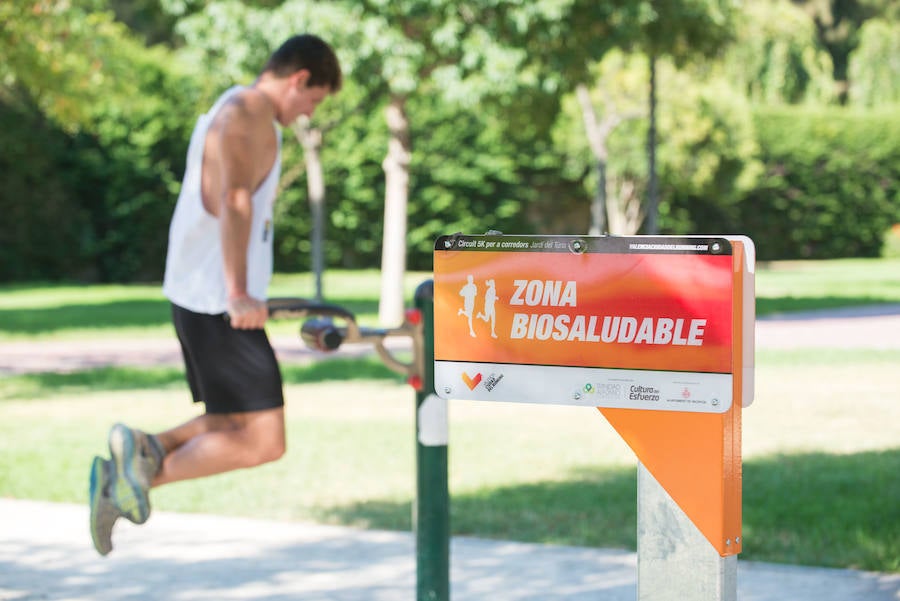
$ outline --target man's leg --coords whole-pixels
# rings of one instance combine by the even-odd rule
[[[123,516],[136,523],[143,523],[149,516],[150,509],[148,493],[150,487],[177,481],[203,477],[238,469],[252,467],[280,459],[285,451],[284,407],[234,414],[206,414],[158,435],[154,439],[145,433],[117,424],[111,429],[110,446],[112,457],[109,461],[96,457],[92,466],[90,488],[90,529],[95,548],[103,556],[112,550],[111,535],[115,520]],[[121,473],[117,472],[116,464],[122,466]],[[165,455],[160,466],[157,458]]]
[[[180,426],[158,434],[157,438],[167,451],[161,468],[152,482],[152,487],[167,483],[213,475],[238,469],[252,467],[279,459],[285,452],[285,428],[283,407],[242,413],[220,414],[204,414]]]

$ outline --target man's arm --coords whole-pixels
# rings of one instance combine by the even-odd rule
[[[265,302],[247,295],[247,252],[253,216],[252,195],[258,185],[258,179],[261,169],[258,161],[267,154],[264,150],[265,134],[272,126],[269,118],[251,95],[245,95],[223,108],[221,127],[219,155],[221,160],[222,192],[219,216],[228,308],[232,327],[240,329],[258,329],[264,327],[268,314]]]

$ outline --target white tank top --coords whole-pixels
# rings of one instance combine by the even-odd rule
[[[218,111],[229,98],[245,88],[241,86],[235,86],[225,92],[208,112],[199,117],[189,144],[184,178],[170,226],[163,293],[174,304],[194,312],[212,314],[224,313],[227,308],[227,298],[219,219],[206,211],[202,201],[201,176],[204,147],[208,129]],[[274,164],[266,178],[252,196],[253,214],[247,253],[247,292],[252,297],[265,301],[273,269],[273,209],[280,172],[281,146],[281,132],[273,121],[278,147]]]

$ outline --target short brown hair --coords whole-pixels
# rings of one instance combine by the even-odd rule
[[[332,48],[320,38],[311,34],[301,34],[289,38],[272,54],[264,67],[262,72],[270,72],[279,77],[285,77],[302,69],[309,70],[310,76],[307,86],[328,86],[332,92],[338,91],[342,84],[342,74],[338,60]]]

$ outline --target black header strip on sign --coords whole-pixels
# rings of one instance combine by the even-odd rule
[[[592,254],[681,254],[704,255],[732,255],[732,245],[726,238],[716,237],[640,236],[550,236],[516,235],[474,235],[455,234],[438,237],[434,247],[435,252],[456,251],[497,252],[520,252]]]

